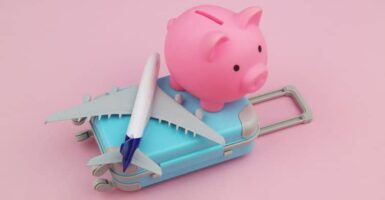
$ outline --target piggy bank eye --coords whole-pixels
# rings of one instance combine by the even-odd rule
[[[260,44],[258,47],[258,52],[261,53],[262,51],[262,46]]]
[[[240,66],[238,65],[234,65],[233,70],[236,72],[240,70]]]

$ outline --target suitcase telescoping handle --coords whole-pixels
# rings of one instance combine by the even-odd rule
[[[268,125],[261,128],[259,136],[266,135],[282,129],[301,124],[308,123],[312,120],[312,113],[310,109],[297,89],[293,86],[286,86],[284,88],[270,92],[260,95],[254,96],[249,98],[249,100],[253,105],[272,100],[280,97],[287,96],[292,98],[301,111],[301,114],[295,117]]]

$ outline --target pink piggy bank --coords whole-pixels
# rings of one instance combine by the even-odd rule
[[[188,10],[176,18],[169,21],[167,29],[168,29],[165,43],[165,53],[166,63],[170,72],[170,84],[173,89],[180,90],[185,90],[200,99],[201,107],[210,112],[216,112],[221,110],[225,103],[239,99],[248,93],[254,92],[260,88],[265,82],[268,74],[267,67],[267,58],[266,45],[263,36],[259,29],[259,24],[262,12],[261,8],[255,7],[249,7],[238,13],[216,6],[198,6]]]

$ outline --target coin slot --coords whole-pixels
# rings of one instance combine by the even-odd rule
[[[199,15],[203,16],[220,25],[224,24],[223,23],[223,21],[214,16],[210,14],[200,10],[196,10],[195,13]]]

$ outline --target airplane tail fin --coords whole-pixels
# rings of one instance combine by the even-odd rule
[[[123,172],[125,172],[132,160],[134,154],[140,143],[141,138],[129,138],[127,135],[125,141],[125,142],[121,144],[120,151],[121,154],[123,158],[122,157]]]

